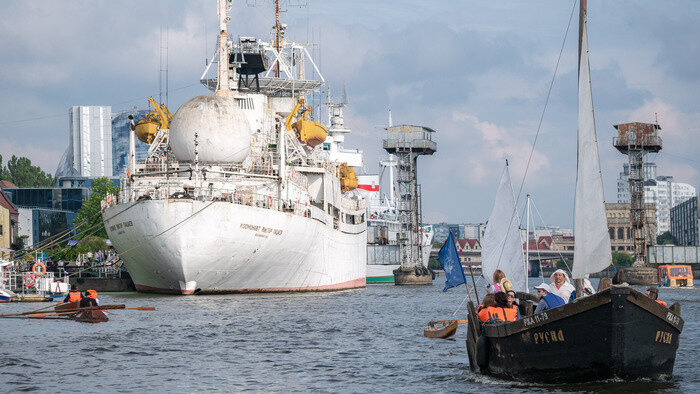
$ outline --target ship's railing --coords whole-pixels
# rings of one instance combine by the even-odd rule
[[[79,277],[121,277],[126,270],[118,255],[110,252],[101,254],[96,253],[90,257],[84,254],[80,254],[76,260],[75,267],[70,267],[70,271],[75,271]]]
[[[3,271],[2,275],[0,278],[3,287],[19,294],[35,294],[44,295],[48,293],[62,293],[64,289],[67,290],[68,277],[56,278],[53,272],[49,271],[40,276],[35,275],[31,272]],[[65,285],[60,286],[56,283],[64,283]]]
[[[360,210],[364,210],[365,208],[365,201],[362,199],[358,199],[342,198],[341,201],[341,208],[342,208],[346,210],[354,210],[352,211]]]
[[[613,146],[638,146],[642,147],[646,146],[651,147],[659,147],[660,150],[663,146],[662,140],[655,131],[654,133],[620,133],[620,136],[616,137],[613,137]]]

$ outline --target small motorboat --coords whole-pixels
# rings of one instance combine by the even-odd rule
[[[0,303],[6,303],[18,301],[18,299],[17,295],[13,292],[7,289],[4,289],[0,288]]]
[[[662,265],[658,267],[659,285],[663,287],[682,288],[693,288],[693,276],[692,267],[689,265]]]
[[[432,321],[428,323],[428,329],[424,329],[424,336],[432,338],[447,338],[453,336],[456,332],[458,328],[460,322],[464,323],[468,322],[465,320],[445,320],[441,321],[433,322]]]

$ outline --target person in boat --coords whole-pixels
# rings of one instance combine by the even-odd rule
[[[482,304],[478,306],[477,315],[480,320],[485,322],[489,320],[489,316],[485,309],[496,306],[495,299],[495,294],[488,294],[483,297]]]
[[[517,296],[514,290],[511,290],[507,292],[508,300],[508,306],[516,312],[516,319],[520,319],[519,305],[518,301]]]
[[[488,290],[490,294],[495,294],[499,292],[505,292],[513,290],[513,286],[511,282],[507,279],[505,273],[499,269],[494,271],[493,277],[493,281]]]
[[[557,269],[550,277],[550,288],[548,292],[556,295],[563,299],[567,303],[575,298],[575,288],[571,283],[567,273],[561,269]]]
[[[650,287],[645,291],[646,296],[650,298],[655,301],[661,305],[665,307],[667,307],[667,303],[658,299],[658,288],[656,287]]]
[[[508,294],[501,292],[494,294],[495,306],[485,307],[479,314],[479,318],[486,323],[496,323],[511,322],[517,320],[518,316],[517,309],[514,309],[508,306]]]
[[[83,307],[98,306],[99,304],[97,297],[97,292],[92,289],[88,289],[82,297],[80,306]]]
[[[81,293],[78,289],[77,284],[76,286],[75,284],[71,286],[71,289],[68,294],[64,299],[63,302],[80,302],[82,298]]]
[[[534,287],[536,289],[540,302],[538,303],[534,313],[538,313],[566,304],[566,303],[562,298],[555,294],[550,291],[550,286],[545,283],[539,285]]]

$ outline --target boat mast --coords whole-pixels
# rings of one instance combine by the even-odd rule
[[[579,25],[578,55],[578,78],[580,79],[581,65],[583,38],[584,27],[586,22],[586,14],[587,0],[580,0]],[[579,279],[574,279],[574,281],[576,296],[578,298],[583,296],[583,290],[582,281]],[[577,151],[577,155],[579,154]],[[574,262],[572,265],[576,263]],[[572,269],[573,272],[573,266]]]
[[[525,272],[525,288],[529,290],[528,282],[529,272],[529,239],[530,241],[529,235],[530,213],[530,194],[527,194],[527,203],[526,208],[527,206],[526,215],[526,239]]]
[[[396,165],[394,155],[390,153],[389,156],[389,199],[391,207],[396,207],[394,192],[394,166]],[[389,127],[393,127],[393,123],[391,111],[389,109],[388,118]]]
[[[217,15],[218,13],[220,31],[219,42],[218,78],[218,85],[215,93],[220,96],[229,97],[230,93],[230,87],[228,65],[229,56],[228,51],[228,44],[227,25],[229,18],[227,14],[231,6],[226,4],[228,0],[218,0]],[[232,0],[228,1],[232,4]]]

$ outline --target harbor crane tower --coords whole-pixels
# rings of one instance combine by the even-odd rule
[[[646,266],[647,247],[644,188],[644,175],[643,171],[644,157],[649,152],[658,153],[662,148],[662,139],[657,135],[661,127],[657,124],[635,122],[613,125],[618,132],[618,136],[613,139],[613,146],[622,153],[628,155],[629,163],[630,214],[634,254],[634,267],[640,267]]]
[[[417,284],[432,284],[431,272],[422,264],[423,249],[422,238],[421,188],[417,180],[417,158],[422,155],[431,155],[437,151],[437,143],[432,140],[432,135],[435,131],[427,127],[410,125],[400,125],[387,127],[387,136],[383,141],[383,147],[388,153],[396,158],[397,175],[396,180],[396,208],[399,216],[400,230],[398,236],[401,258],[401,266],[394,272],[395,284],[400,285]]]

